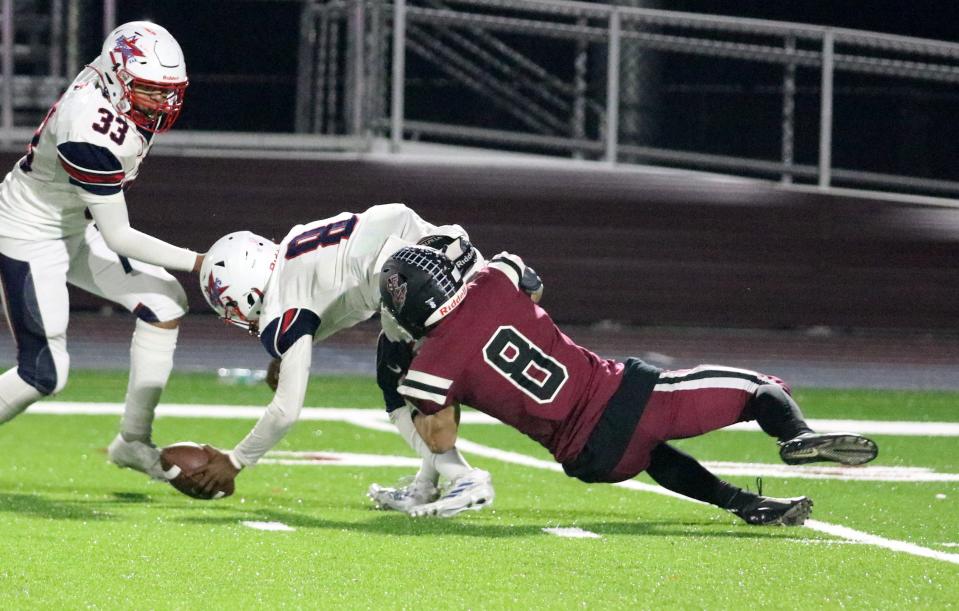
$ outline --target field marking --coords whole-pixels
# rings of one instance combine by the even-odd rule
[[[842,526],[814,520],[807,520],[804,527],[846,540],[858,542],[895,551],[952,563],[959,565],[959,554],[938,551],[903,541],[889,539]],[[508,451],[501,450],[459,438],[456,446],[463,451],[502,461],[557,472],[563,470],[559,464]],[[702,503],[663,488],[634,480],[628,480],[613,485],[625,488],[647,492],[680,499],[689,502]],[[395,432],[393,425],[382,426],[380,422],[370,419],[366,423],[356,422],[361,426],[377,430]]]
[[[599,534],[576,527],[552,527],[548,528],[542,528],[542,531],[552,535],[567,538],[587,538],[594,539],[603,538]]]
[[[242,521],[241,525],[254,529],[268,531],[276,531],[291,532],[296,529],[280,522],[246,521]]]
[[[959,422],[933,422],[813,419],[807,421],[813,429],[822,432],[840,432],[852,430],[864,434],[882,435],[959,437]],[[265,410],[265,406],[168,404],[158,407],[156,417],[191,417],[241,419],[258,419]],[[120,415],[124,411],[121,403],[44,401],[31,406],[27,413],[34,414],[79,415]],[[367,421],[372,418],[388,422],[386,411],[374,409],[323,407],[306,407],[301,410],[300,420],[315,421],[352,421],[356,419]],[[487,415],[473,410],[462,413],[461,424],[503,424]],[[732,425],[723,430],[740,431],[761,431],[757,424],[751,422]]]
[[[270,451],[257,463],[291,466],[349,466],[372,467],[398,467],[419,468],[423,461],[419,458],[374,454],[367,454],[315,451]]]
[[[856,530],[844,526],[813,520],[806,520],[804,527],[848,540],[855,541],[895,551],[902,552],[917,556],[935,559],[959,565],[959,554],[938,551],[907,542],[890,539]]]
[[[856,481],[928,482],[959,482],[959,473],[940,473],[928,468],[920,467],[870,466],[792,466],[780,464],[727,462],[723,461],[703,461],[704,465],[717,475],[753,476],[805,479],[822,479]]]
[[[959,554],[939,551],[902,541],[885,538],[842,526],[814,520],[807,520],[804,527],[847,540],[860,542],[882,548],[959,565]],[[959,436],[959,423],[918,423],[859,421],[813,421],[809,424],[825,431],[820,422],[840,423],[842,429],[854,428],[861,432],[869,433],[877,429],[870,429],[865,425],[882,425],[883,434],[917,435],[919,430],[931,430],[922,435]],[[384,413],[378,410],[327,408],[304,408],[301,420],[336,420],[348,422],[364,428],[395,433],[395,428],[387,420]],[[205,405],[167,405],[158,409],[157,416],[241,418],[257,418],[263,413],[264,407],[209,406]],[[486,446],[461,438],[456,442],[460,450],[510,463],[557,472],[563,471],[560,464]],[[29,413],[64,414],[122,414],[122,404],[45,402],[31,408]],[[621,487],[672,497],[687,501],[691,499],[660,487],[629,479],[614,485]],[[894,425],[909,425],[900,432]],[[940,427],[938,432],[931,432],[934,427]]]
[[[918,467],[865,466],[858,467],[838,466],[791,466],[779,464],[729,462],[725,461],[702,461],[713,474],[721,475],[774,477],[788,479],[820,479],[854,481],[915,482],[959,482],[959,473],[940,473],[928,468]],[[377,454],[367,454],[326,451],[269,451],[258,464],[297,466],[348,466],[371,467],[401,467],[418,468],[421,464],[421,459],[414,457]],[[377,425],[376,429],[390,433],[391,427]],[[937,493],[934,498],[941,500],[947,498],[945,494]],[[519,460],[519,454],[512,459]],[[541,465],[532,465],[542,469]]]

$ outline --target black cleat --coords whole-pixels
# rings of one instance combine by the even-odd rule
[[[784,498],[779,498],[759,496],[754,502],[740,509],[731,509],[730,512],[736,515],[751,525],[774,525],[801,526],[811,514],[813,504],[812,500],[806,497]]]
[[[792,439],[780,443],[780,455],[783,462],[790,465],[796,465],[814,462],[829,461],[835,462],[845,465],[859,465],[872,461],[878,455],[878,446],[871,440],[855,433],[804,433]]]

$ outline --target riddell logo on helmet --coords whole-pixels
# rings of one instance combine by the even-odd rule
[[[442,306],[439,310],[439,315],[442,317],[447,315],[459,305],[465,297],[466,293],[465,287],[463,287],[455,294],[451,300]]]

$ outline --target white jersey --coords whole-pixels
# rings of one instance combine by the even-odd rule
[[[277,392],[264,414],[250,433],[230,453],[238,467],[253,465],[283,437],[296,420],[304,401],[311,360],[311,348],[313,344],[369,318],[380,309],[379,271],[389,256],[402,247],[415,243],[427,235],[468,236],[457,224],[438,227],[428,223],[403,204],[386,204],[372,207],[361,213],[344,212],[329,218],[294,227],[280,243],[276,264],[264,290],[263,306],[260,317],[261,342],[272,356],[283,359]],[[477,254],[478,267],[483,265],[481,257]]]
[[[89,205],[116,202],[124,205],[123,186],[136,178],[142,160],[150,148],[149,132],[142,132],[113,106],[100,89],[98,74],[88,67],[81,73],[47,115],[35,134],[26,154],[8,174],[0,187],[0,236],[27,240],[56,239],[82,233],[88,222],[83,212]]]
[[[380,296],[378,281],[379,270],[386,258],[401,247],[415,243],[425,236],[438,232],[467,236],[459,226],[437,227],[428,223],[403,204],[386,204],[372,207],[361,213],[344,212],[329,218],[294,227],[280,243],[276,266],[266,286],[262,312],[260,318],[261,337],[268,350],[275,356],[281,356],[285,344],[283,336],[293,321],[280,319],[304,312],[306,316],[315,315],[318,326],[313,334],[316,343],[369,318],[379,311]]]

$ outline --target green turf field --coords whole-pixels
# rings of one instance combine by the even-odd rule
[[[493,473],[497,496],[493,507],[447,520],[419,519],[373,510],[363,493],[371,482],[390,483],[414,470],[408,467],[285,466],[265,463],[240,475],[235,496],[219,501],[195,501],[162,484],[107,464],[104,449],[116,432],[118,416],[28,414],[0,428],[0,609],[230,608],[531,609],[612,608],[947,608],[959,605],[959,481],[862,481],[764,477],[765,493],[778,496],[809,495],[815,500],[815,523],[853,529],[841,537],[816,528],[754,528],[719,510],[641,490],[578,483],[554,471],[491,457],[498,448],[547,461],[545,450],[502,425],[463,425],[461,438],[490,450],[465,454],[473,463]],[[959,422],[958,394],[814,390],[797,393],[809,417]],[[277,449],[412,456],[398,435],[341,421],[302,420]],[[926,468],[938,473],[959,474],[959,438],[874,435],[881,448],[875,466]],[[778,463],[774,442],[761,433],[723,431],[681,443],[683,448],[705,461]],[[219,385],[212,376],[176,374],[165,396],[165,403],[265,405],[271,395],[268,389]],[[250,430],[252,419],[162,417],[156,421],[156,442],[166,444],[187,439],[230,447]],[[318,378],[310,386],[309,406],[377,408],[380,402],[372,379]],[[76,372],[58,402],[121,402],[125,385],[125,374]],[[563,538],[543,531],[550,527],[580,528],[596,538]],[[281,523],[291,530],[265,532],[243,522]],[[737,484],[754,486],[754,477],[730,476]],[[880,544],[891,541],[905,550],[896,552]]]

